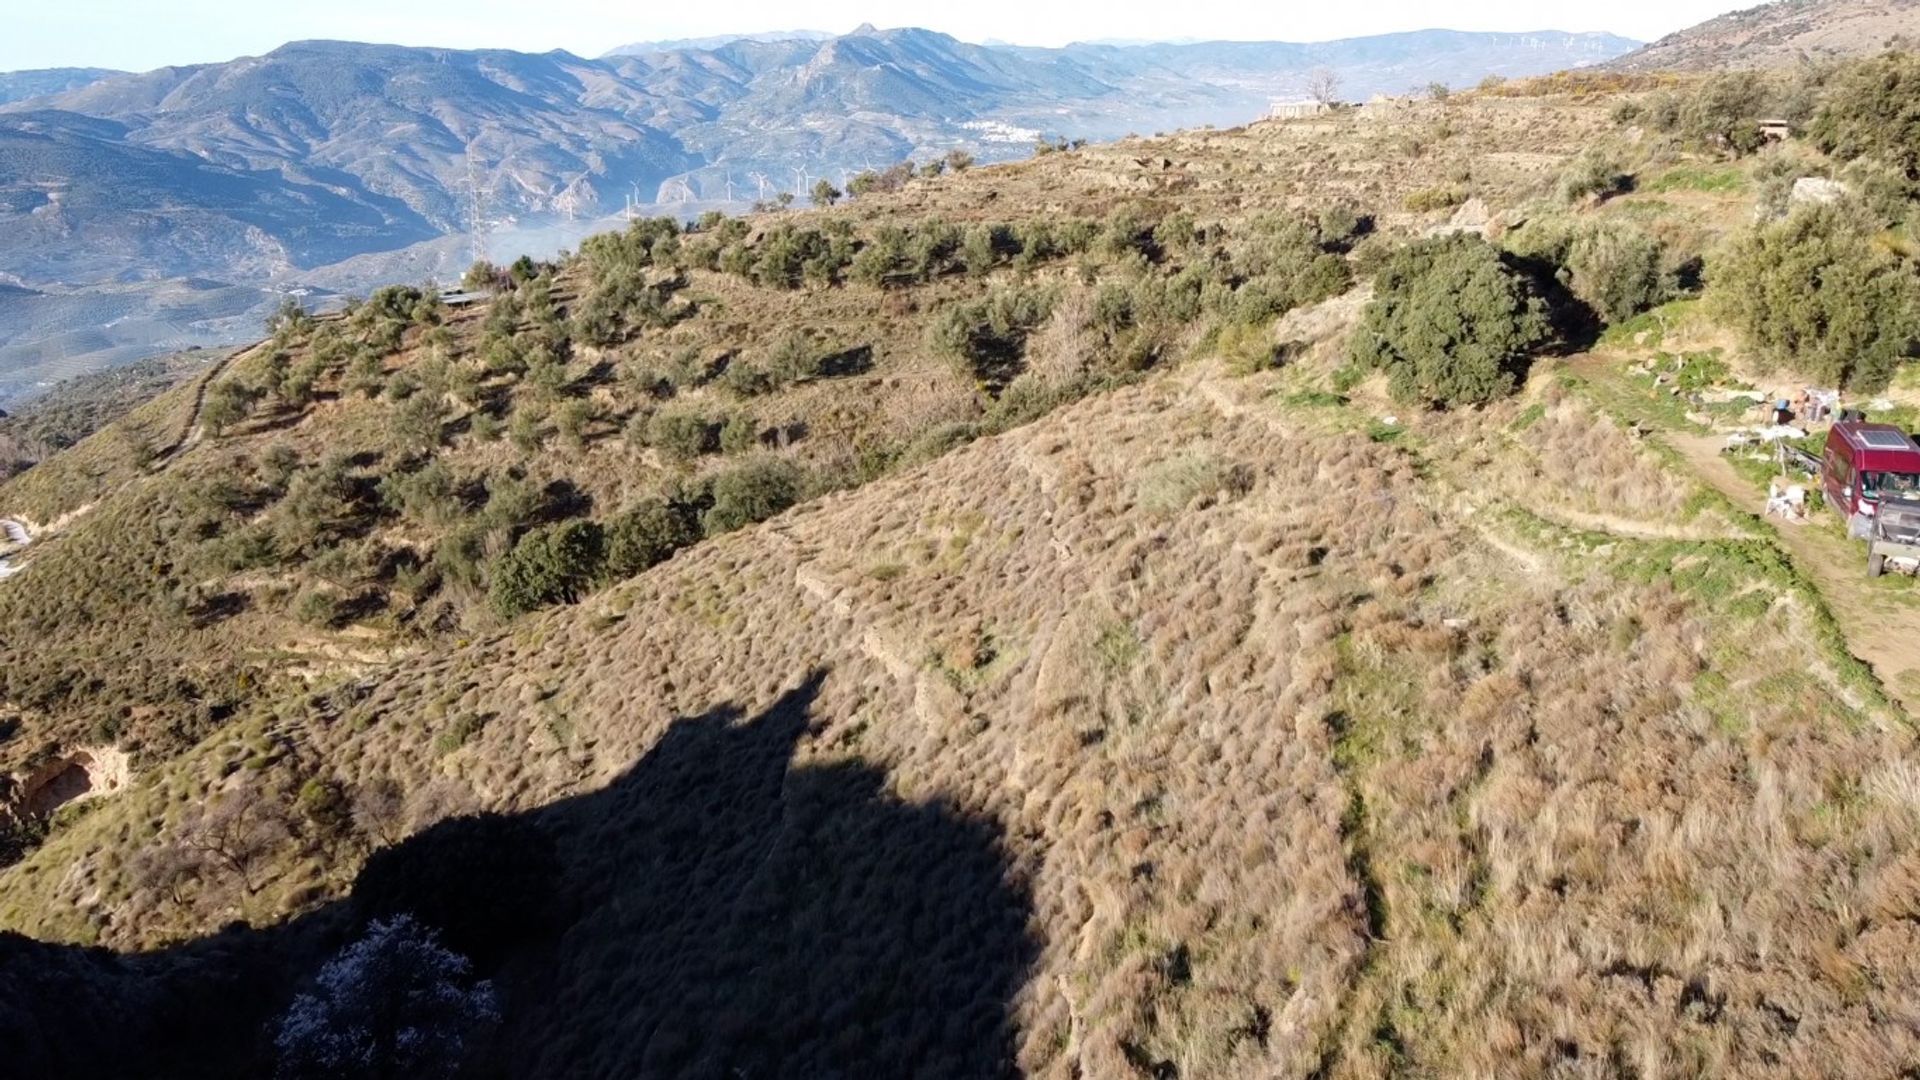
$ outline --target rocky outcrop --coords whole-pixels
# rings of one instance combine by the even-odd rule
[[[14,777],[16,809],[31,817],[45,817],[69,804],[116,793],[125,788],[130,780],[130,759],[127,752],[108,746],[80,749],[54,758],[25,775]]]

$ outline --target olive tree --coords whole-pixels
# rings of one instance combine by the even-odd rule
[[[1781,222],[1754,227],[1708,264],[1709,299],[1715,313],[1739,333],[1745,345],[1765,361],[1792,364],[1824,382],[1870,393],[1885,387],[1900,363],[1913,357],[1920,324],[1920,282],[1911,263],[1881,245],[1869,218],[1855,205],[1835,204],[1803,207]]]
[[[1354,337],[1352,348],[1355,361],[1387,372],[1394,395],[1401,400],[1443,407],[1484,404],[1514,391],[1532,353],[1551,339],[1547,307],[1501,252],[1477,236],[1459,235],[1414,243],[1391,255],[1376,277],[1375,294]]]

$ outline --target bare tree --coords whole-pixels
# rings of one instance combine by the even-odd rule
[[[195,853],[179,843],[162,843],[143,848],[134,855],[130,867],[136,883],[159,894],[178,908],[186,908],[188,903],[187,885],[200,879],[203,861]]]
[[[400,784],[391,778],[379,778],[365,784],[355,792],[352,802],[352,820],[361,832],[387,846],[394,844],[405,834],[405,796]]]
[[[181,840],[188,851],[233,874],[248,896],[256,895],[265,882],[255,879],[261,863],[290,838],[290,831],[281,810],[257,792],[234,791],[218,799],[187,824]]]
[[[1308,92],[1315,101],[1330,108],[1341,102],[1341,80],[1337,72],[1328,67],[1319,67],[1309,74],[1307,84]]]

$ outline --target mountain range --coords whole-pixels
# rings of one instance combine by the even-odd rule
[[[1026,155],[1041,135],[1098,138],[1256,119],[1275,98],[1303,98],[1311,71],[1334,69],[1348,98],[1601,63],[1636,44],[1608,34],[1415,32],[1313,44],[1221,42],[1135,46],[1080,44],[1058,49],[976,45],[923,29],[864,28],[832,39],[804,32],[625,47],[604,58],[305,40],[261,56],[132,74],[66,70],[0,76],[0,149],[0,283],[61,295],[74,320],[0,321],[0,382],[38,339],[25,326],[89,332],[110,320],[72,299],[75,289],[200,278],[257,288],[261,307],[318,276],[345,290],[463,268],[468,254],[457,238],[479,220],[492,230],[573,222],[550,250],[573,243],[632,201],[679,212],[748,202],[917,157],[964,149],[985,162]],[[164,347],[217,342],[190,318]],[[355,258],[355,277],[321,271]]]
[[[1341,72],[1352,96],[1605,61],[1633,44],[1608,35],[1413,33],[1312,45],[1252,43],[1048,49],[975,46],[928,30],[862,30],[834,39],[733,40],[716,48],[634,49],[603,58],[299,41],[261,57],[108,78],[11,105],[1,112],[0,265],[23,282],[95,280],[111,269],[145,275],[260,273],[263,263],[301,269],[466,228],[472,186],[498,219],[615,213],[636,190],[643,201],[748,199],[764,191],[793,190],[803,180],[963,147],[988,158],[1026,151],[1042,132],[1101,138],[1139,129],[1252,120],[1274,96],[1301,95],[1308,71],[1325,65]],[[122,234],[93,264],[70,250],[75,231],[92,227],[81,207],[142,208],[141,216],[116,214],[108,226]],[[238,226],[229,244],[212,243],[193,223],[208,215]],[[149,249],[148,237],[180,237]]]

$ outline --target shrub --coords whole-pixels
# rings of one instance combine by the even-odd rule
[[[351,802],[343,786],[337,781],[315,777],[307,780],[298,791],[295,805],[301,819],[309,825],[318,839],[326,843],[333,843],[350,836],[353,827]]]
[[[1764,361],[1793,362],[1819,380],[1858,391],[1874,392],[1885,387],[1901,362],[1913,356],[1920,311],[1920,286],[1912,266],[1877,243],[1871,223],[1856,205],[1805,206],[1781,222],[1754,227],[1709,265],[1709,297],[1714,309]]]
[[[1663,248],[1659,242],[1640,230],[1626,224],[1607,222],[1591,226],[1576,233],[1568,248],[1565,265],[1570,276],[1570,286],[1575,295],[1609,323],[1619,323],[1666,300],[1672,287],[1662,266]]]
[[[466,514],[467,506],[461,495],[461,483],[444,462],[436,458],[412,473],[396,471],[388,474],[379,484],[379,491],[384,507],[430,526],[447,526],[457,521]]]
[[[1558,195],[1562,202],[1572,203],[1592,197],[1603,198],[1629,190],[1633,181],[1610,155],[1598,150],[1590,149],[1578,156],[1561,177],[1557,186]]]
[[[648,420],[646,434],[648,444],[673,457],[688,460],[713,451],[718,448],[716,427],[710,419],[701,413],[685,409],[668,409],[655,414]]]
[[[1770,97],[1767,85],[1758,74],[1750,72],[1734,72],[1712,76],[1680,106],[1678,122],[1684,134],[1701,145],[1741,155],[1755,152],[1766,142],[1757,123],[1768,106]]]
[[[699,540],[699,531],[693,518],[684,508],[662,499],[647,499],[624,511],[607,523],[605,532],[606,546],[605,575],[611,580],[623,580],[643,572],[671,558],[677,551]]]
[[[209,434],[217,437],[247,416],[259,396],[256,391],[231,378],[217,383],[207,389],[200,414],[201,422]]]
[[[733,414],[721,429],[719,439],[721,451],[728,454],[738,454],[751,449],[759,444],[761,431],[760,424],[751,413],[745,411]]]
[[[933,330],[934,345],[963,365],[967,374],[989,390],[1003,389],[1021,370],[1027,336],[1048,319],[1055,299],[1051,291],[1026,286],[999,289],[982,300],[951,306]]]
[[[716,476],[711,485],[712,506],[702,515],[701,524],[706,536],[715,536],[751,525],[775,516],[799,502],[803,494],[804,477],[799,468],[791,463],[777,458],[766,457],[746,462]]]
[[[1407,211],[1415,213],[1426,213],[1456,208],[1468,200],[1468,193],[1459,187],[1449,185],[1416,191],[1405,197],[1402,204]]]
[[[1604,322],[1618,323],[1666,300],[1673,290],[1672,276],[1664,270],[1665,254],[1663,246],[1636,226],[1617,220],[1579,221],[1562,218],[1540,218],[1506,237],[1507,248],[1520,256],[1553,264],[1560,281]]]
[[[297,996],[279,1021],[274,1039],[282,1077],[304,1078],[452,1077],[461,1070],[481,1036],[499,1021],[498,1001],[488,982],[473,983],[469,961],[441,945],[435,934],[404,914],[372,924],[361,939],[348,946],[319,970],[312,990]]]
[[[496,567],[490,591],[490,600],[495,610],[506,619],[553,604],[578,602],[598,575],[604,560],[604,534],[599,526],[590,522],[573,521],[536,529],[526,534]]]
[[[1825,153],[1845,160],[1872,156],[1898,168],[1911,180],[1920,180],[1920,55],[1893,51],[1880,57],[1845,65],[1835,76],[1808,131],[1811,141]]]
[[[1356,362],[1385,370],[1396,398],[1443,406],[1482,404],[1513,391],[1532,351],[1549,340],[1549,322],[1545,306],[1498,251],[1479,237],[1460,235],[1408,245],[1389,258],[1376,278],[1376,297],[1369,305],[1352,344]]]

